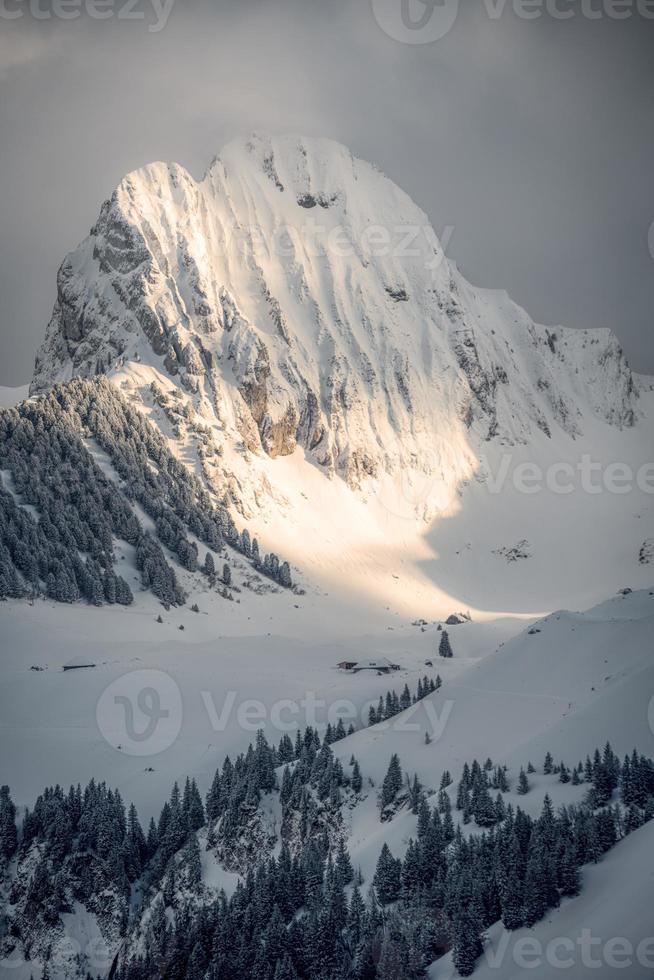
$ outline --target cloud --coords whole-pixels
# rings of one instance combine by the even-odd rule
[[[44,62],[52,57],[61,53],[67,40],[66,33],[53,27],[38,29],[32,24],[18,26],[15,20],[4,24],[0,36],[0,78],[6,79],[11,71]]]

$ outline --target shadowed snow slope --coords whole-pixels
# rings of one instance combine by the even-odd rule
[[[524,928],[510,933],[497,924],[489,929],[485,954],[479,961],[474,974],[476,980],[522,980],[527,975],[538,980],[549,980],[561,976],[612,978],[618,976],[632,980],[642,980],[654,973],[654,929],[651,911],[654,892],[654,870],[651,859],[654,842],[654,825],[649,823],[621,842],[597,864],[583,869],[583,893],[573,900],[566,900],[531,929]],[[434,965],[429,972],[430,980],[454,980],[458,975],[448,955]]]
[[[530,761],[539,767],[548,749],[554,758],[572,766],[608,739],[621,757],[636,745],[646,754],[654,750],[654,711],[650,704],[654,690],[654,663],[650,644],[654,626],[654,593],[646,591],[611,600],[585,613],[557,612],[517,635],[486,656],[465,662],[457,659],[459,632],[451,631],[455,660],[437,661],[444,686],[388,725],[377,726],[358,732],[335,750],[345,762],[353,751],[365,773],[379,785],[385,773],[390,752],[397,752],[406,771],[417,773],[424,786],[436,791],[444,769],[455,773],[475,757],[509,764],[513,789],[518,771]],[[535,776],[533,790],[524,797],[517,796],[511,801],[537,816],[547,790],[557,803],[569,798],[570,786],[541,784]],[[397,819],[396,846],[401,852],[417,818],[407,814]],[[361,837],[364,849],[376,847]],[[431,744],[425,744],[425,731],[431,735]],[[456,627],[465,632],[469,626]]]

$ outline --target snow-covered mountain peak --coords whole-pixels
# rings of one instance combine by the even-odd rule
[[[113,373],[132,362],[147,361],[165,378],[206,404],[226,435],[274,458],[301,446],[320,466],[355,485],[403,466],[456,482],[471,473],[475,442],[491,439],[518,444],[557,428],[574,438],[583,432],[585,417],[596,416],[616,426],[631,425],[637,410],[633,378],[614,337],[608,331],[578,332],[540,328],[503,293],[472,288],[445,257],[425,214],[388,178],[332,140],[255,134],[227,145],[198,183],[182,166],[154,163],[128,175],[105,205],[88,239],[66,258],[59,272],[57,303],[37,362],[32,391],[40,391],[72,374]]]
[[[155,163],[127,175],[104,206],[88,238],[66,257],[59,272],[57,299],[31,385],[33,394],[71,377],[106,373],[163,431],[173,452],[203,478],[208,489],[234,507],[268,547],[277,546],[312,578],[330,588],[341,579],[344,560],[366,595],[398,599],[387,567],[406,560],[417,562],[405,586],[406,602],[449,608],[443,592],[468,607],[538,610],[549,575],[544,554],[542,506],[511,492],[511,472],[501,496],[488,489],[488,471],[501,473],[506,453],[514,462],[536,460],[542,467],[589,454],[598,459],[644,461],[649,443],[650,382],[633,376],[615,336],[608,330],[581,331],[539,326],[501,290],[475,289],[446,257],[424,213],[387,176],[330,140],[256,134],[228,144],[198,182],[178,164]],[[571,548],[581,517],[594,529],[599,519],[616,523],[629,569],[647,534],[626,514],[623,497],[589,499],[553,498],[552,522],[560,529],[558,548]],[[545,578],[528,577],[530,596],[519,602],[508,570],[505,592],[489,595],[485,583],[499,580],[495,555],[525,539]],[[436,594],[424,522],[442,516],[435,530]],[[606,589],[622,585],[619,568],[612,563]],[[570,602],[561,582],[554,601]],[[572,582],[578,579],[572,554],[567,564]],[[638,499],[633,513],[646,514],[646,501]],[[587,551],[583,561],[593,566],[595,551]]]

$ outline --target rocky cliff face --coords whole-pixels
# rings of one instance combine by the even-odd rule
[[[477,449],[489,439],[504,444],[525,443],[563,429],[572,440],[582,435],[589,419],[598,418],[618,428],[635,423],[638,391],[615,337],[607,330],[577,331],[539,327],[503,293],[473,288],[445,257],[427,218],[395,184],[340,145],[326,140],[257,135],[227,146],[198,183],[181,166],[156,163],[128,175],[105,205],[88,238],[66,258],[59,272],[57,299],[35,370],[32,393],[73,375],[130,374],[143,383],[145,365],[193,404],[227,444],[276,459],[300,448],[329,475],[339,474],[353,487],[406,468],[454,482],[469,475]]]

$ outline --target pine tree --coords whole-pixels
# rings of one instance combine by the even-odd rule
[[[521,928],[524,924],[524,914],[523,887],[516,864],[517,854],[511,856],[515,859],[502,869],[506,879],[501,890],[501,907],[502,921],[505,927],[510,930]]]
[[[183,856],[183,862],[186,866],[186,879],[188,887],[194,891],[198,889],[202,882],[202,872],[200,851],[197,837],[195,833],[191,833],[189,837],[184,849]]]
[[[125,861],[127,873],[130,881],[134,881],[140,876],[144,862],[147,860],[147,854],[148,850],[146,840],[139,822],[136,809],[133,803],[129,807],[126,842],[125,847],[126,854]]]
[[[503,766],[498,766],[495,771],[494,781],[493,786],[502,793],[508,792],[509,788],[509,784],[506,772],[506,768]]]
[[[547,909],[547,904],[544,892],[544,858],[541,852],[535,852],[529,858],[524,886],[524,921],[527,926],[532,926],[541,919]]]
[[[359,885],[355,884],[353,889],[349,907],[346,925],[348,941],[351,947],[356,949],[360,941],[363,929],[366,919],[366,908],[359,889]]]
[[[573,897],[579,894],[581,885],[579,868],[577,864],[574,846],[571,842],[567,842],[564,849],[561,861],[559,880],[562,896]]]
[[[481,939],[481,923],[470,907],[461,912],[454,921],[454,935],[452,951],[452,961],[460,976],[465,977],[470,976],[474,971],[477,960],[483,951]]]
[[[338,847],[336,861],[336,871],[342,888],[347,885],[353,880],[354,876],[353,870],[349,853],[342,839],[340,839]]]
[[[352,790],[356,794],[360,794],[362,787],[362,778],[358,762],[355,758],[353,765],[351,781]]]
[[[443,629],[441,636],[439,646],[439,656],[447,659],[453,657],[453,653],[449,638],[448,632]]]
[[[624,825],[625,831],[627,835],[638,829],[642,826],[643,820],[640,809],[633,803],[628,807]]]
[[[482,786],[476,794],[472,802],[472,813],[478,826],[483,827],[491,827],[496,821],[496,813],[495,806],[486,787]]]
[[[414,776],[410,786],[409,795],[409,803],[412,813],[417,814],[419,805],[422,795],[422,785],[419,780],[417,774],[414,774]]]
[[[467,762],[464,768],[464,774],[457,787],[456,808],[458,810],[464,810],[469,803],[469,782],[465,776],[465,768],[467,768]]]
[[[146,843],[147,843],[147,853],[149,858],[153,857],[158,847],[158,831],[153,817],[151,817],[149,825]]]
[[[185,783],[181,806],[183,822],[186,831],[194,831],[200,828],[204,822],[204,810],[195,780],[191,781],[187,776]]]
[[[520,771],[517,788],[516,787],[516,791],[519,795],[523,795],[527,794],[530,788],[528,779],[526,774],[523,768],[521,768]]]
[[[402,772],[398,755],[393,753],[390,760],[388,769],[382,785],[380,796],[380,810],[383,818],[384,812],[393,802],[402,785]]]
[[[0,789],[0,857],[6,862],[12,857],[16,850],[17,846],[16,811],[16,807],[11,799],[9,787],[4,784]]]
[[[613,751],[609,741],[607,741],[603,753],[603,764],[606,774],[609,794],[612,794],[619,784],[620,776],[620,763]]]
[[[401,862],[394,859],[386,842],[382,848],[378,861],[373,882],[379,902],[384,905],[394,901],[399,897],[401,879]]]
[[[417,892],[422,878],[420,860],[420,851],[418,845],[411,839],[408,846],[402,866],[401,875],[401,882],[402,894],[405,901],[410,901]]]
[[[221,778],[219,770],[216,770],[212,782],[212,784],[206,798],[206,817],[209,824],[213,823],[220,816],[221,810]]]
[[[293,743],[288,734],[284,734],[280,740],[277,755],[280,764],[293,762],[295,758]]]

